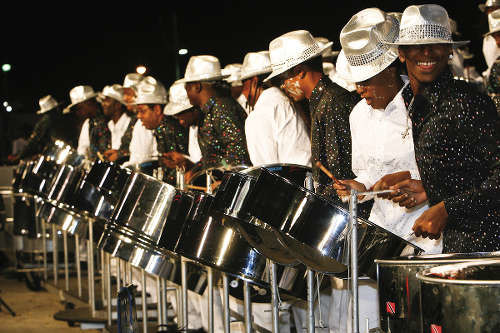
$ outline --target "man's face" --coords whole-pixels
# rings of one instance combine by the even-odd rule
[[[191,105],[197,106],[201,106],[200,98],[201,88],[200,89],[201,85],[199,82],[187,82],[189,83],[185,83],[185,89],[189,100]]]
[[[399,47],[399,57],[401,61],[406,63],[407,71],[410,78],[416,80],[421,83],[429,83],[434,81],[445,69],[448,65],[449,56],[452,53],[451,44],[425,44],[423,45],[415,45]]]
[[[106,117],[109,118],[113,117],[113,115],[121,110],[121,103],[114,99],[106,96],[102,101],[101,103],[103,108],[103,112]]]
[[[174,116],[179,122],[183,127],[188,128],[188,127],[197,123],[200,116],[200,112],[198,108],[197,107],[193,107],[189,109],[178,114]]]
[[[231,86],[231,94],[234,99],[238,99],[242,93],[243,85],[238,85],[240,86]]]
[[[136,106],[137,116],[141,121],[144,127],[150,130],[156,129],[160,125],[162,118],[163,112],[162,114],[162,109],[161,105],[156,104],[152,106],[145,104],[141,104]]]
[[[289,70],[281,75],[281,81],[280,88],[284,91],[286,95],[294,101],[298,102],[306,98],[305,94],[301,86],[301,77],[303,73],[295,68]]]
[[[500,31],[498,32],[496,32],[492,34],[492,36],[495,40],[498,48],[499,47],[500,49]]]
[[[135,99],[136,96],[135,91],[133,88],[129,87],[125,88],[123,88],[123,98],[126,105],[127,110],[134,112],[136,112],[135,107],[135,106],[133,103]]]
[[[83,102],[79,103],[74,106],[73,105],[74,111],[75,113],[78,118],[83,119],[91,118],[96,116],[99,110],[98,104],[95,99],[92,98]]]
[[[375,109],[384,109],[393,98],[393,85],[397,84],[394,79],[395,77],[394,73],[395,69],[394,67],[389,67],[373,77],[364,81],[356,83],[356,90],[360,97],[365,99],[368,105]]]

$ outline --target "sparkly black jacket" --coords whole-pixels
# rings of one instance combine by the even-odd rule
[[[167,152],[174,151],[185,154],[188,154],[188,130],[182,126],[180,124],[177,119],[171,116],[164,116],[160,124],[153,132],[157,142],[157,150],[160,155]],[[162,166],[164,172],[163,181],[175,186],[176,184],[176,170]]]
[[[229,165],[233,166],[240,165],[251,165],[251,163],[247,149],[246,139],[244,129],[246,114],[243,109],[234,98],[227,96],[213,97],[205,104],[201,108],[203,118],[200,123],[198,134],[198,141],[202,155],[201,166],[204,169],[221,166]]]
[[[56,119],[61,117],[60,112],[56,111],[50,111],[42,115],[41,119],[34,125],[33,131],[28,140],[27,144],[20,153],[19,156],[22,159],[30,157],[41,152],[45,147],[52,139],[52,132],[53,124],[56,120]]]
[[[466,82],[453,79],[450,71],[445,71],[439,78],[424,88],[423,93],[415,96],[413,104],[409,109],[409,114],[412,121],[415,154],[419,172],[431,206],[443,201],[449,216],[447,224],[443,233],[444,252],[467,252],[500,250],[500,172],[499,155],[497,149],[495,123],[497,119],[496,108],[489,97],[477,91]],[[407,108],[411,103],[413,94],[409,84],[402,92]]]

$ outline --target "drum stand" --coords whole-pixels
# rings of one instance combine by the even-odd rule
[[[87,254],[88,276],[88,286],[89,304],[91,308],[91,317],[95,317],[96,308],[95,305],[95,287],[94,282],[95,284],[94,273],[94,262],[93,239],[93,224],[94,220],[91,218],[89,218],[88,223],[88,243]]]
[[[69,265],[68,250],[67,235],[67,231],[63,230],[62,229],[63,237],[63,241],[64,259],[64,263],[65,283],[65,291],[69,293]]]
[[[314,333],[315,331],[314,303],[314,273],[311,269],[307,269],[307,333]],[[309,173],[308,174],[305,180],[305,188],[311,191],[314,192],[314,187],[312,175],[313,174]]]
[[[188,304],[187,299],[188,299],[187,276],[187,262],[185,258],[181,257],[181,289],[182,287],[181,296],[181,303],[182,309],[178,309],[177,311],[182,313],[182,319],[181,323],[183,329],[187,331],[188,329]]]
[[[43,258],[43,267],[44,281],[47,282],[48,280],[48,274],[47,255],[47,242],[46,237],[47,239],[46,230],[46,225],[44,220],[43,219],[41,220],[42,236]],[[39,217],[34,217],[37,218]]]
[[[359,333],[359,309],[358,280],[358,258],[357,247],[358,243],[357,234],[357,205],[358,201],[357,197],[358,193],[355,189],[351,189],[350,203],[349,207],[350,213],[350,220],[349,224],[351,229],[351,263],[350,261],[351,269],[351,275],[352,283],[351,287],[353,303],[352,301],[352,333]]]
[[[279,333],[279,305],[280,307],[278,295],[277,270],[277,266],[275,262],[270,260],[270,267],[271,289],[272,311],[272,333]]]
[[[52,223],[52,232],[53,252],[53,276],[54,286],[58,287],[57,286],[58,282],[58,247],[57,240],[58,242],[57,236],[57,232],[56,225]]]
[[[146,287],[147,289],[146,282],[146,273],[144,269],[141,269],[141,278],[142,290],[141,294],[142,298],[142,314],[143,332],[146,333],[148,332],[148,328],[147,305],[147,300],[146,295],[147,297]]]
[[[81,275],[80,254],[80,247],[79,249],[80,244],[79,235],[75,233],[74,237],[75,243],[75,260],[77,275],[77,279],[78,297],[82,298],[82,286]]]
[[[223,295],[224,317],[224,333],[229,333],[230,331],[230,316],[229,295],[229,279],[226,273],[222,273],[223,283]]]

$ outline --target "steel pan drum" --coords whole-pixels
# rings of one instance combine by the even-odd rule
[[[475,253],[464,253],[442,254],[400,257],[384,260],[376,260],[377,268],[379,301],[380,327],[384,332],[421,332],[420,291],[419,282],[416,277],[416,273],[420,272],[426,269],[441,265],[464,262],[473,262],[483,258],[500,258],[500,252],[479,252]]]
[[[293,255],[278,239],[270,226],[249,214],[245,207],[248,203],[247,196],[251,192],[262,167],[272,171],[298,185],[303,185],[307,174],[312,171],[310,167],[290,164],[270,164],[265,166],[249,168],[238,172],[227,171],[224,175],[222,182],[217,191],[212,209],[224,214],[223,223],[227,224],[239,231],[249,243],[253,247],[259,252],[275,262],[286,265],[297,265],[299,262]]]
[[[159,162],[157,159],[153,159],[155,160],[150,160],[144,161],[139,164],[138,164],[137,168],[139,172],[146,174],[150,176],[153,176],[154,171],[158,169],[160,167]]]
[[[224,171],[239,171],[249,168],[245,165],[239,165],[237,166],[218,167],[200,170],[194,173],[187,185],[192,185],[206,188],[207,183],[206,178],[207,171],[211,172],[212,176],[212,183],[216,181],[221,181],[224,175]]]
[[[174,249],[184,223],[188,216],[193,202],[193,197],[187,193],[147,175],[135,171],[129,178],[124,188],[122,195],[99,243],[99,247],[112,254],[128,261],[133,265],[144,269],[151,274],[164,276],[169,265],[169,260],[165,260],[165,256],[175,257]]]
[[[423,328],[422,332],[484,333],[500,332],[500,260],[485,259],[470,262],[434,267],[417,273],[417,278],[420,282],[421,294],[421,307]]]
[[[27,165],[28,161],[22,160],[20,160],[14,172],[13,178],[12,181],[12,189],[13,193],[19,193],[21,190],[21,184],[23,173]]]
[[[328,273],[341,273],[346,271],[349,260],[348,228],[350,216],[349,212],[333,203],[327,199],[291,182],[262,167],[253,191],[249,195],[248,213],[264,221],[277,230],[278,237],[299,260],[316,271]],[[373,260],[393,257],[400,253],[407,246],[413,247],[418,254],[422,250],[383,228],[366,220],[358,218],[358,256],[359,272],[376,280],[376,266]]]

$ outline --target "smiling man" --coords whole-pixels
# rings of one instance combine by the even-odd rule
[[[430,208],[417,218],[413,228],[417,236],[436,238],[443,234],[443,252],[467,252],[500,250],[500,176],[499,157],[497,149],[495,123],[497,119],[496,109],[490,98],[478,92],[466,82],[454,80],[447,65],[453,46],[461,43],[452,41],[448,15],[444,7],[430,4],[407,7],[402,15],[399,37],[395,44],[399,45],[399,59],[406,65],[410,83],[402,92],[412,125],[416,161],[428,200]],[[405,186],[396,185],[396,188],[406,190]]]

